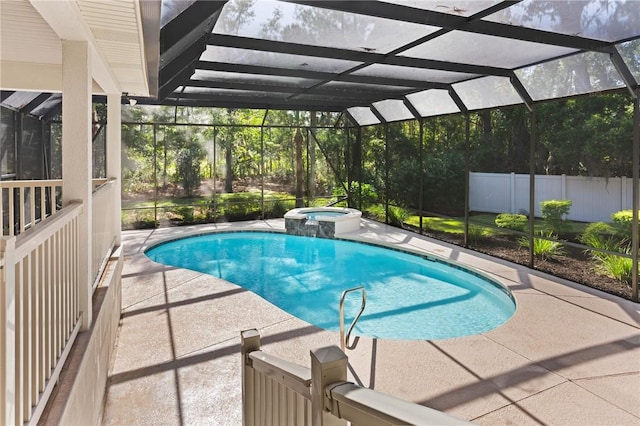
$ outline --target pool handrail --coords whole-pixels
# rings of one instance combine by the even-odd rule
[[[351,288],[343,291],[341,295],[339,309],[340,331],[340,347],[343,352],[345,348],[351,350],[355,348],[359,339],[357,335],[352,345],[349,345],[349,341],[350,335],[366,306],[366,291],[363,285],[357,287]],[[344,325],[344,302],[347,294],[361,289],[362,293],[362,302],[360,310],[352,322],[345,336]]]

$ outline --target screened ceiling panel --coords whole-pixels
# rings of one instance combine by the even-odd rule
[[[169,6],[164,15],[174,17],[162,30],[177,22],[184,23],[184,43],[174,39],[173,47],[160,52],[171,60],[170,75],[160,76],[177,87],[153,102],[183,105],[342,112],[346,110],[361,125],[375,124],[377,113],[386,121],[406,120],[414,117],[403,102],[409,101],[421,115],[432,116],[457,112],[458,107],[451,96],[471,110],[551,99],[625,87],[635,91],[640,81],[640,0],[525,0],[520,2],[501,0],[402,0],[366,1],[301,0],[238,0],[222,1],[208,9],[200,2],[162,0]],[[210,22],[211,31],[198,39],[202,46],[189,44],[194,37],[190,24],[203,28]],[[184,60],[174,46],[189,45],[191,50]],[[197,13],[211,9],[210,20]]]
[[[194,87],[186,87],[182,93],[180,94],[188,96],[193,94],[198,95],[211,95],[247,97],[279,98],[285,99],[291,94],[286,92],[270,92],[246,90],[228,89],[216,88]]]
[[[460,110],[449,94],[448,90],[434,89],[424,91],[415,93],[407,96],[407,99],[414,107],[418,111],[422,117],[436,116],[445,114],[458,113]]]
[[[636,83],[640,83],[640,39],[623,43],[616,46],[619,52],[625,63],[633,75],[635,79]]]
[[[354,75],[363,75],[377,77],[399,78],[430,81],[437,83],[442,83],[446,84],[461,81],[472,78],[477,77],[477,74],[471,74],[437,70],[414,67],[409,67],[381,64],[373,64],[360,69],[352,73]]]
[[[332,81],[323,85],[324,88],[332,88],[353,91],[359,91],[367,92],[371,95],[375,96],[381,92],[389,94],[395,93],[399,96],[413,90],[413,87],[395,86],[388,86],[358,83],[354,83],[339,81]]]
[[[346,110],[352,116],[359,126],[365,126],[377,124],[380,124],[380,120],[376,116],[369,107],[353,107]]]
[[[624,87],[624,82],[610,61],[608,55],[591,52],[573,56],[529,67],[516,71],[516,75],[534,100],[540,100],[574,96],[583,94],[609,90]]]
[[[373,107],[378,111],[387,122],[391,122],[398,121],[407,120],[415,118],[414,116],[406,106],[402,100],[389,99],[382,101],[373,103]]]
[[[501,2],[498,0],[473,0],[467,1],[445,0],[384,0],[384,2],[389,3],[438,12],[451,14],[461,16],[468,17],[480,12],[485,9]]]
[[[277,41],[292,42],[313,46],[334,47],[339,46],[344,49],[382,53],[387,53],[416,39],[437,31],[440,28],[386,19],[284,2],[272,1],[259,1],[251,12],[246,13],[247,2],[243,0],[230,0],[224,7],[213,31],[219,34],[226,34]]]
[[[468,110],[479,110],[523,103],[522,99],[515,90],[508,78],[491,76],[476,79],[452,85],[454,89],[465,105]]]
[[[524,41],[460,31],[453,31],[408,50],[401,55],[406,56],[452,62],[467,63],[477,65],[495,66],[512,69],[540,61],[550,57],[556,57],[576,52],[576,49],[567,48]]]
[[[253,65],[259,67],[268,67],[294,69],[305,71],[314,71],[336,73],[341,73],[361,64],[360,62],[336,59],[315,57],[273,52],[268,52],[244,49],[214,46],[208,46],[200,59],[201,61],[218,62],[223,62],[233,64]]]
[[[320,80],[283,76],[267,75],[244,73],[235,73],[218,71],[202,70],[196,70],[191,80],[201,80],[214,82],[219,81],[242,84],[257,84],[279,86],[305,88],[318,84]]]
[[[38,92],[29,92],[17,91],[19,92],[14,92],[2,101],[2,105],[11,109],[18,110],[22,109],[41,94]]]
[[[484,19],[490,21],[570,35],[576,35],[588,38],[607,41],[615,41],[637,36],[640,25],[640,4],[637,0],[619,1],[615,2],[574,0],[566,1],[542,1],[526,0],[491,15]]]

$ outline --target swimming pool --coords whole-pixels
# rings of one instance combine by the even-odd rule
[[[429,340],[449,338],[481,333],[499,326],[509,319],[515,311],[515,302],[509,291],[498,283],[478,273],[441,260],[367,244],[335,239],[312,238],[271,232],[222,232],[175,240],[152,247],[145,252],[151,260],[168,265],[194,270],[224,279],[252,291],[287,312],[318,327],[335,331],[339,331],[339,299],[343,290],[364,284],[367,292],[367,306],[352,335],[391,339]],[[358,293],[348,296],[345,302],[345,319],[347,326],[359,309],[361,301]]]

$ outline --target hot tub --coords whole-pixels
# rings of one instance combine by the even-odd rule
[[[337,235],[357,231],[360,227],[361,211],[351,208],[329,207],[309,207],[307,208],[298,208],[288,211],[284,216],[287,233],[295,235],[316,236],[328,238],[333,238]]]

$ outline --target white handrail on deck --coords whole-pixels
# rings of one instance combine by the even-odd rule
[[[0,382],[0,423],[20,425],[26,423],[35,424],[40,417],[80,327],[82,314],[79,307],[79,285],[89,285],[79,278],[77,259],[79,247],[78,218],[82,211],[82,203],[74,202],[46,220],[37,224],[19,236],[5,236],[0,239],[0,250],[4,263],[1,273],[0,282],[4,282],[0,306],[0,317],[2,321],[3,337],[0,341],[1,365]]]
[[[346,425],[348,421],[352,425],[396,425],[400,424],[427,425],[463,425],[472,424],[464,420],[424,406],[390,396],[346,381],[348,358],[337,346],[332,346],[311,350],[311,369],[294,364],[263,352],[260,348],[260,336],[256,329],[241,332],[243,426],[251,426],[264,424],[283,425],[310,425],[315,426]]]
[[[20,180],[0,181],[0,210],[4,210],[5,203],[7,204],[6,217],[4,211],[0,216],[0,227],[3,235],[17,235],[39,222],[43,221],[59,210],[56,200],[58,194],[62,188],[62,179],[52,180]]]
[[[103,180],[101,185],[94,190],[92,196],[92,277],[94,278],[93,289],[97,286],[105,266],[110,257],[116,242],[114,232],[114,216],[111,210],[115,204],[113,199],[120,195],[116,193],[116,179]]]

